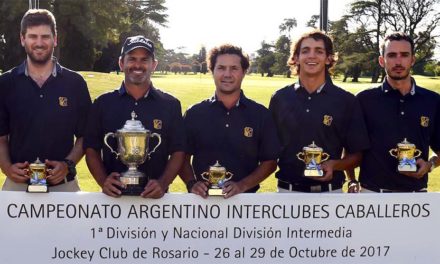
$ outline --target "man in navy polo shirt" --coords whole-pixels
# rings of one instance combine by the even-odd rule
[[[335,63],[332,41],[328,36],[318,30],[303,35],[292,47],[288,63],[299,76],[299,81],[279,90],[273,96],[269,106],[276,124],[282,147],[281,155],[278,162],[279,170],[276,174],[279,192],[340,192],[345,179],[344,170],[355,167],[360,161],[362,151],[367,148],[369,144],[365,126],[359,104],[354,95],[334,85],[330,78],[330,70]],[[325,153],[329,154],[329,159],[321,164],[323,176],[304,177],[305,163],[297,158],[297,154],[313,143],[312,148],[320,147]]]
[[[94,102],[91,110],[84,143],[86,151],[86,160],[90,171],[97,182],[101,187],[103,192],[110,196],[117,197],[121,195],[120,189],[125,186],[119,181],[120,173],[128,169],[107,147],[103,146],[104,135],[109,132],[114,132],[123,127],[126,121],[131,118],[133,110],[145,128],[161,135],[162,143],[152,155],[150,159],[138,167],[140,171],[144,172],[149,180],[140,196],[151,198],[158,198],[162,197],[175,177],[182,164],[184,156],[184,143],[185,139],[180,102],[174,97],[155,88],[150,78],[158,63],[155,58],[153,42],[143,36],[128,37],[123,45],[119,62],[120,69],[125,73],[125,78],[119,89],[99,96]],[[155,146],[158,140],[154,138],[150,140],[150,146]],[[118,145],[113,141],[112,147],[116,150]]]
[[[208,59],[208,66],[212,73],[216,87],[214,96],[199,103],[189,108],[184,117],[185,128],[187,136],[187,149],[184,165],[180,173],[181,177],[187,185],[188,191],[207,198],[208,182],[202,179],[201,174],[208,171],[217,162],[229,172],[233,174],[231,180],[227,181],[222,189],[225,198],[244,192],[256,192],[259,187],[259,183],[269,176],[276,168],[276,161],[279,150],[279,144],[272,118],[269,111],[263,106],[247,98],[241,89],[241,84],[249,65],[249,58],[243,53],[241,48],[226,44],[211,50]],[[192,167],[190,161],[193,155]]]
[[[364,152],[360,170],[360,180],[363,192],[423,192],[427,190],[428,173],[439,165],[440,143],[440,96],[436,93],[418,86],[410,74],[411,68],[415,61],[414,42],[409,36],[403,33],[393,33],[385,37],[381,49],[380,64],[385,70],[387,75],[385,80],[381,86],[359,93],[358,97],[362,107],[371,143],[371,148]],[[421,156],[416,158],[416,172],[409,172],[397,171],[399,161],[388,152],[405,140],[421,151]],[[435,153],[429,159],[429,150],[430,146]]]
[[[32,9],[25,14],[21,22],[21,43],[27,54],[26,60],[19,66],[3,74],[0,79],[0,166],[3,172],[7,177],[2,190],[25,190],[29,181],[26,170],[30,164],[38,159],[45,162],[50,169],[47,180],[50,191],[80,191],[76,178],[75,164],[81,159],[84,153],[82,145],[87,115],[91,101],[87,86],[84,80],[80,75],[61,66],[53,56],[53,51],[57,44],[56,25],[55,19],[50,11],[42,9]]]

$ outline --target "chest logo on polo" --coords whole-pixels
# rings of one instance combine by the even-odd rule
[[[153,121],[153,125],[154,129],[162,129],[162,121],[158,119],[154,119]]]
[[[249,127],[245,127],[244,130],[244,136],[249,138],[253,137],[253,128]]]
[[[327,126],[330,126],[333,120],[333,117],[329,115],[324,115],[323,120],[323,124]]]
[[[59,105],[62,107],[67,107],[68,105],[68,98],[66,97],[59,97]]]
[[[429,117],[423,116],[421,116],[420,119],[420,123],[422,127],[428,127],[429,125]]]

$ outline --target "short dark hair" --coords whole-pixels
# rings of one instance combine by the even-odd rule
[[[247,71],[250,65],[249,60],[249,58],[247,54],[243,53],[242,48],[229,44],[223,44],[223,45],[213,48],[209,53],[209,55],[207,59],[208,68],[209,68],[211,72],[213,72],[216,64],[217,58],[220,55],[229,54],[238,55],[240,58],[240,63],[243,70],[245,72]]]
[[[403,40],[409,42],[411,46],[411,54],[414,55],[415,53],[414,48],[415,50],[415,46],[414,41],[408,34],[401,32],[394,32],[385,36],[385,37],[381,44],[380,51],[382,56],[386,55],[385,54],[385,45],[387,41],[399,41]]]
[[[35,26],[46,25],[50,27],[52,32],[54,36],[57,34],[56,25],[56,21],[54,16],[49,10],[43,9],[29,9],[24,15],[21,21],[21,29],[20,31],[23,36],[26,34],[27,28]]]
[[[317,41],[321,39],[324,43],[326,54],[328,57],[330,54],[330,64],[325,67],[326,71],[326,75],[329,75],[333,68],[336,63],[336,59],[332,39],[328,35],[321,31],[317,30],[313,30],[304,34],[294,43],[291,46],[290,56],[287,62],[291,69],[294,73],[299,74],[300,72],[300,67],[296,63],[295,56],[299,56],[301,47],[303,40],[308,38],[312,38]]]

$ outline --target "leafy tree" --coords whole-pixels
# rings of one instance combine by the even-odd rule
[[[257,52],[258,56],[256,60],[258,67],[258,73],[259,71],[262,77],[266,73],[267,73],[267,77],[271,77],[273,76],[273,72],[271,71],[271,67],[275,62],[275,56],[273,50],[272,52],[273,46],[274,45],[269,44],[264,41],[261,43],[261,47]]]
[[[348,17],[342,17],[341,19],[330,23],[330,28],[329,33],[333,39],[334,46],[338,56],[338,63],[336,64],[335,71],[336,74],[343,74],[343,81],[345,82],[348,77],[352,77],[352,82],[357,82],[362,73],[366,73],[371,74],[377,63],[377,53],[368,48],[372,46],[371,40],[365,32],[365,28],[361,27],[355,32],[349,32],[348,27]]]
[[[318,23],[320,19],[320,15],[312,15],[310,19],[306,24],[307,27],[315,28],[316,29],[320,27],[316,25],[318,24],[316,23]]]
[[[200,71],[199,72],[203,73],[201,74],[206,74],[208,72],[206,58],[207,60],[207,54],[206,47],[204,46],[202,46],[199,52],[197,60],[199,63],[200,67]]]
[[[290,44],[291,44],[290,40],[287,36],[283,35],[281,35],[275,44],[274,60],[275,62],[271,68],[270,66],[270,70],[275,74],[282,75],[284,75],[290,78],[291,72],[290,73],[290,68],[287,64],[290,54]]]
[[[165,0],[40,0],[40,8],[45,8],[53,12],[57,20],[58,36],[58,47],[54,53],[63,65],[75,69],[87,70],[92,69],[107,71],[114,69],[122,43],[128,35],[143,34],[156,42],[158,57],[164,53],[159,37],[159,33],[155,25],[163,25],[167,22],[166,7],[164,6]],[[1,69],[8,69],[20,63],[24,59],[25,54],[19,42],[19,36],[20,20],[29,7],[28,1],[0,1],[0,36],[4,37],[3,47],[0,43],[0,55],[3,59],[0,63]]]
[[[425,74],[429,75],[430,76],[440,76],[440,61],[429,61],[425,66],[424,70]]]
[[[384,73],[377,62],[379,51],[380,42],[385,34],[390,31],[403,31],[411,36],[415,39],[416,47],[416,63],[413,68],[414,72],[423,72],[423,65],[432,58],[437,36],[433,34],[439,23],[440,16],[438,12],[439,4],[440,0],[412,1],[414,0],[360,0],[352,2],[350,12],[347,16],[350,22],[350,27],[355,29],[350,34],[355,34],[362,39],[365,51],[372,57],[370,65],[374,65],[370,73],[372,76],[372,82],[377,82],[381,73],[383,79]],[[371,56],[374,52],[376,56]]]
[[[22,1],[0,1],[0,40],[1,38],[0,47],[0,57],[2,58],[0,61],[0,69],[6,71],[22,62],[25,57],[25,53],[20,43],[20,22],[24,13],[28,10],[28,2]]]
[[[356,1],[351,4],[351,8],[349,16],[351,18],[351,22],[358,25],[357,29],[358,28],[362,28],[364,33],[370,41],[366,43],[368,51],[376,53],[376,59],[379,55],[379,48],[381,36],[383,36],[386,31],[385,24],[385,16],[389,14],[384,13],[384,5],[386,0],[372,0],[368,1],[359,0],[361,1]],[[372,82],[377,82],[380,74],[381,70],[380,66],[376,63],[372,72]]]
[[[279,29],[280,33],[286,32],[289,39],[290,39],[290,33],[293,28],[297,27],[297,22],[295,18],[286,18],[283,23],[279,26]]]
[[[434,33],[440,22],[439,0],[410,1],[408,0],[395,0],[391,1],[386,1],[385,4],[386,11],[389,15],[385,17],[385,19],[391,30],[404,32],[408,34],[415,40],[416,62],[413,68],[414,72],[418,74],[424,74],[424,65],[426,65],[434,55],[434,50],[437,44],[436,39],[439,36]]]

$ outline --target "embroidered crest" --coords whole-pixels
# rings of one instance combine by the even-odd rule
[[[323,120],[323,124],[327,126],[330,126],[332,122],[333,118],[333,117],[328,115],[324,115]]]
[[[68,98],[66,97],[59,97],[59,105],[63,107],[67,107],[68,105]]]
[[[253,136],[253,128],[249,127],[245,127],[244,130],[244,136],[249,138]]]
[[[161,129],[162,127],[162,121],[158,119],[154,119],[153,122],[153,127],[156,129]]]
[[[425,116],[421,116],[420,118],[420,122],[421,126],[426,127],[430,126],[429,125],[429,118]]]

